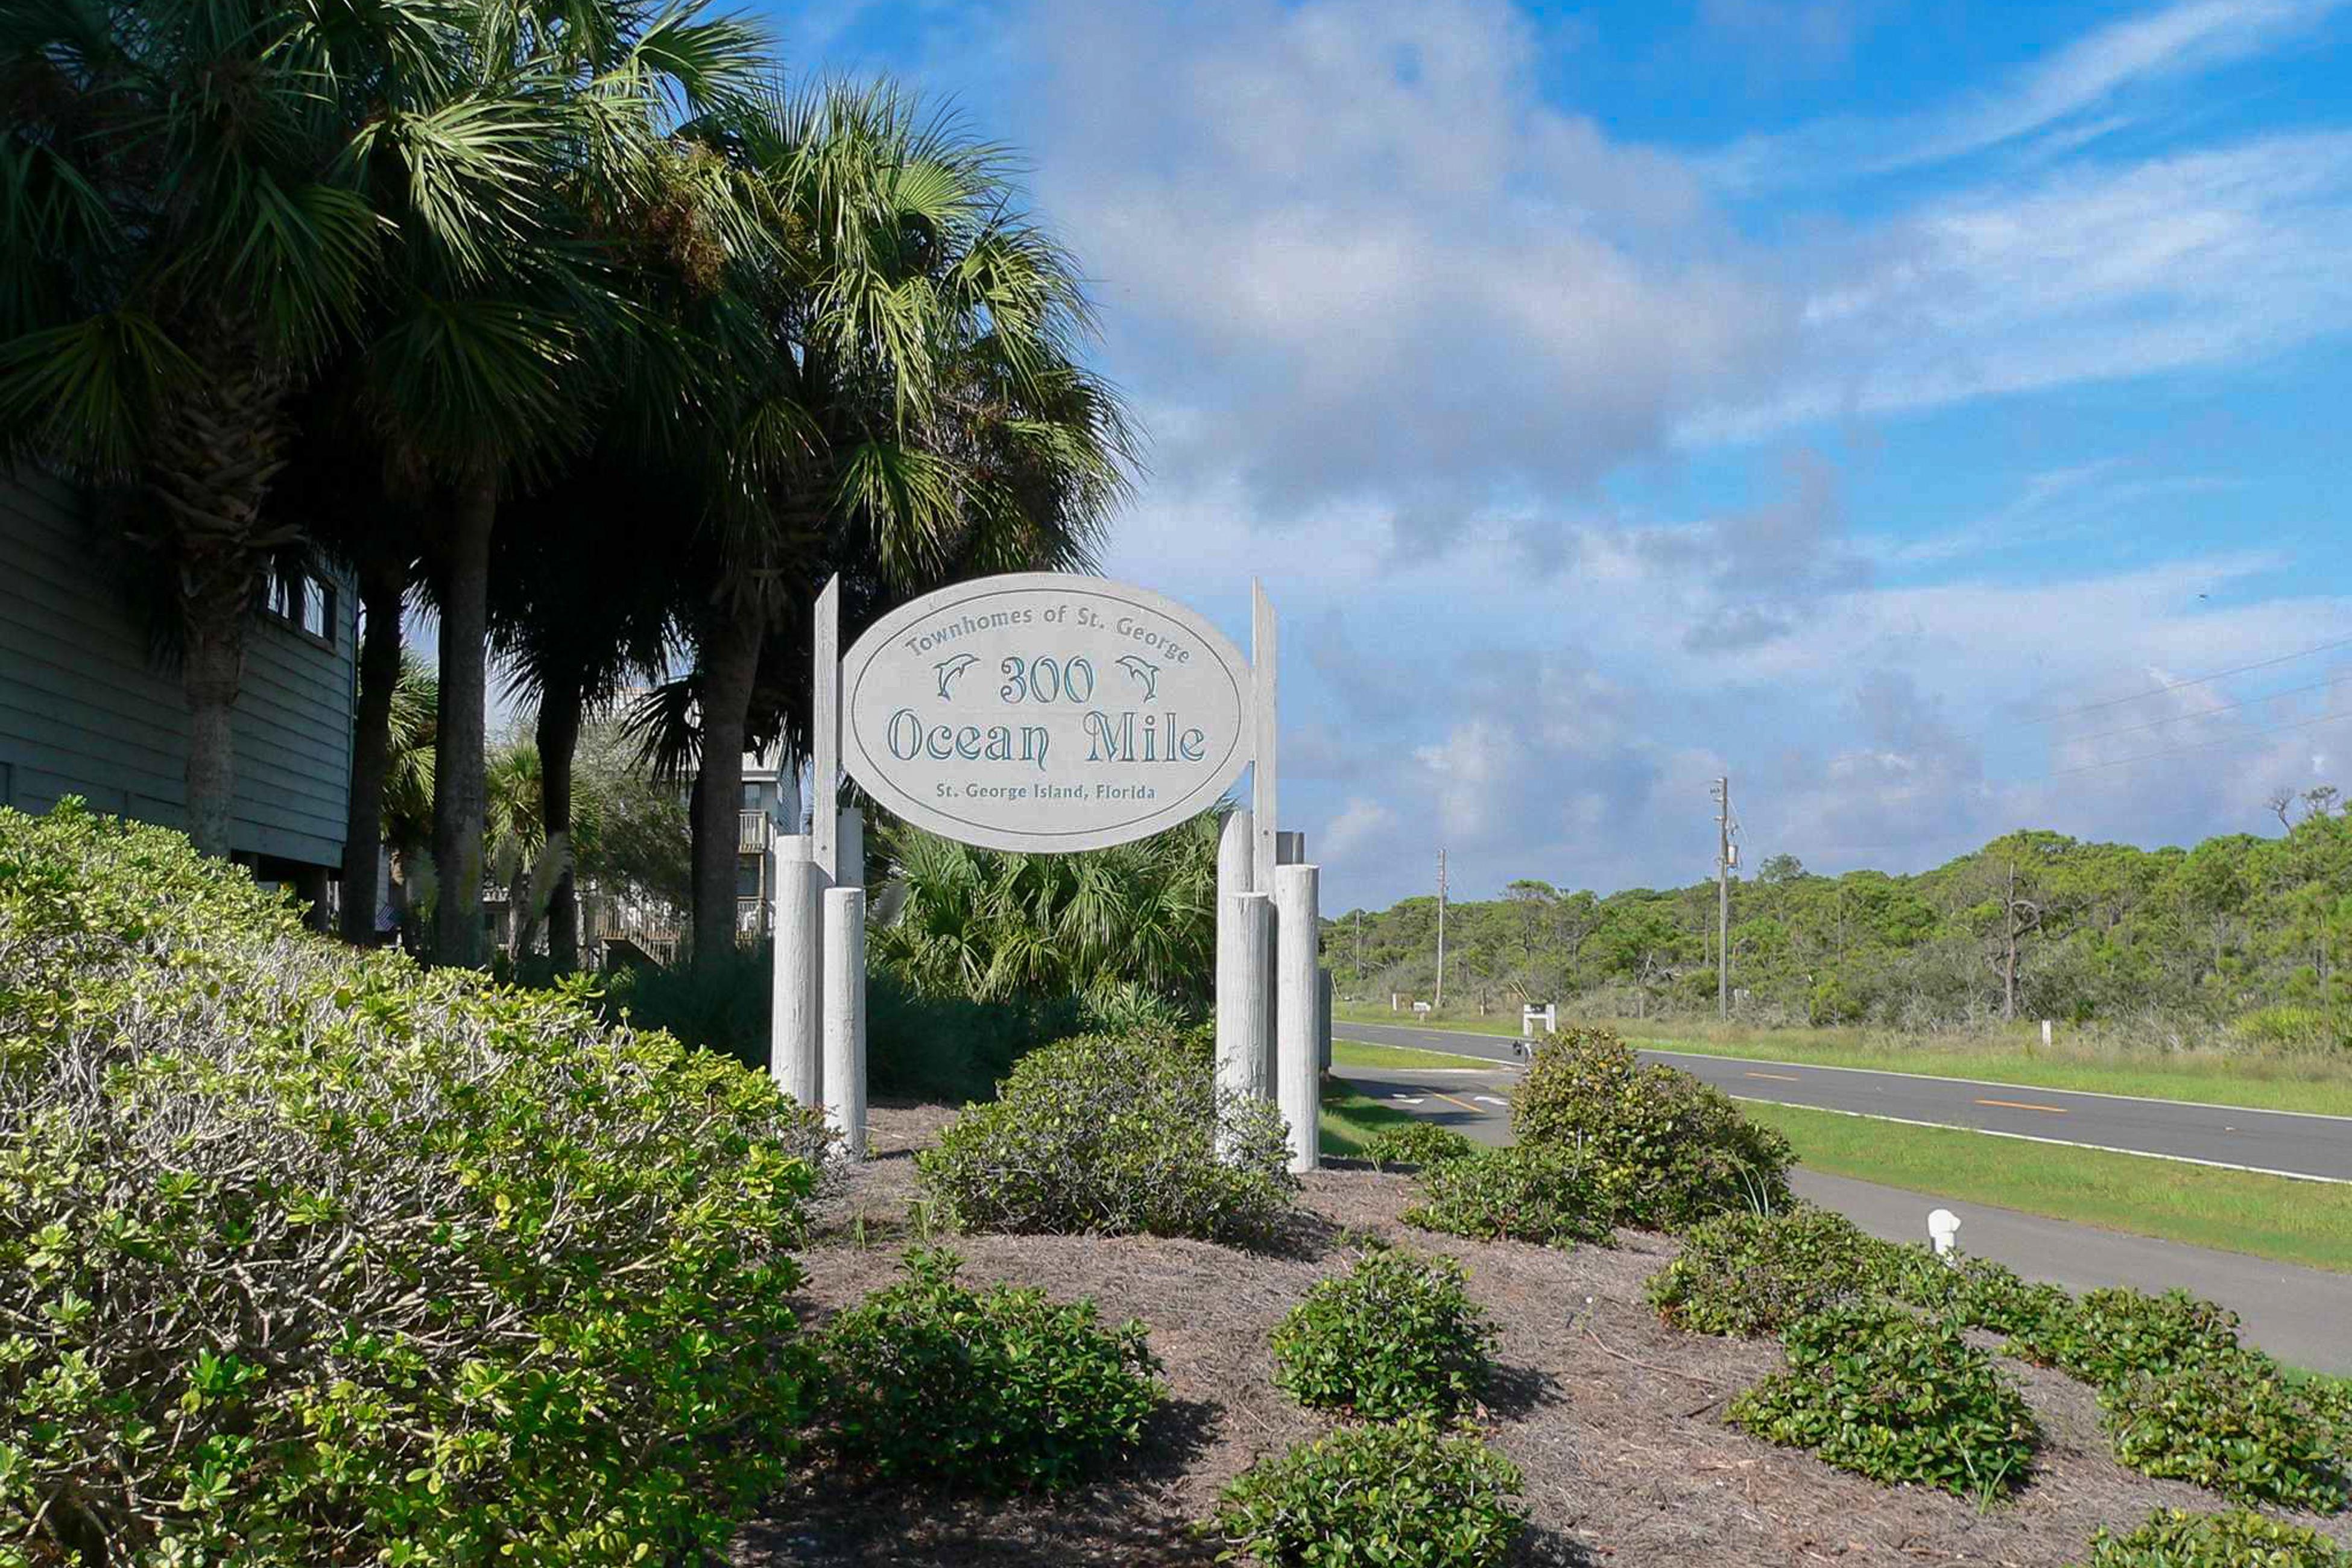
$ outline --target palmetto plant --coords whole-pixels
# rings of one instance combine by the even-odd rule
[[[139,532],[171,571],[176,594],[184,684],[191,719],[185,799],[194,839],[215,855],[228,851],[234,782],[229,714],[241,683],[245,627],[266,562],[296,531],[263,508],[289,438],[288,398],[355,327],[395,266],[427,252],[460,258],[533,201],[536,174],[515,146],[513,102],[458,71],[483,13],[457,0],[391,0],[283,7],[262,0],[48,0],[0,10],[0,437],[9,456],[46,461],[84,478],[131,482],[145,503]]]
[[[1214,963],[1215,867],[1220,818],[1213,811],[1152,837],[1101,850],[1065,855],[1025,855],[975,848],[895,823],[878,837],[905,889],[898,918],[876,929],[869,938],[875,956],[923,994],[992,1001],[1081,996],[1107,1008],[1124,1005],[1139,995],[1196,1016],[1205,1012]]]

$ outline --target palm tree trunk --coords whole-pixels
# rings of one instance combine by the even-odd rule
[[[748,594],[726,612],[704,652],[699,700],[701,729],[698,781],[694,801],[692,937],[694,966],[707,973],[734,951],[739,858],[739,818],[741,798],[741,758],[749,707],[756,678],[765,617]]]
[[[541,697],[535,735],[541,762],[543,823],[554,881],[548,891],[546,921],[551,960],[556,973],[572,973],[579,967],[579,909],[572,847],[573,766],[582,721],[583,700],[576,683],[550,681]]]
[[[184,689],[189,715],[189,740],[185,768],[185,797],[191,839],[199,852],[225,858],[230,854],[235,780],[232,710],[241,685],[245,621],[250,606],[241,595],[225,602],[192,603],[184,608]]]
[[[235,785],[232,710],[240,689],[246,632],[269,550],[294,536],[260,516],[269,484],[282,466],[284,382],[246,335],[215,322],[197,355],[206,371],[157,423],[148,488],[168,514],[184,638],[183,679],[190,721],[184,786],[190,837],[200,852],[226,858],[230,853]]]
[[[435,782],[433,848],[440,890],[436,920],[435,963],[480,968],[485,959],[481,901],[486,800],[485,780],[488,586],[490,539],[497,509],[496,478],[486,474],[469,479],[458,493],[448,530],[440,597],[439,686]]]
[[[390,721],[394,693],[399,676],[402,647],[401,612],[405,573],[378,560],[363,569],[360,587],[366,627],[359,658],[359,684],[341,878],[341,932],[347,942],[367,946],[376,940],[375,920],[383,891],[381,885],[383,804],[391,752]]]

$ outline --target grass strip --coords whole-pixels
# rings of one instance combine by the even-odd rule
[[[1989,1204],[2076,1223],[2341,1272],[2352,1272],[2352,1185],[2297,1181],[2134,1155],[2031,1142],[1961,1130],[1927,1128],[1750,1100],[1741,1105],[1747,1115],[1784,1133],[1806,1167],[1951,1200]]]
[[[1321,1152],[1327,1156],[1359,1157],[1367,1141],[1380,1131],[1414,1120],[1408,1112],[1385,1104],[1339,1080],[1327,1079],[1320,1103],[1318,1137]]]
[[[1506,1064],[1480,1058],[1335,1037],[1332,1043],[1333,1067],[1356,1067],[1378,1068],[1455,1070],[1499,1068]]]

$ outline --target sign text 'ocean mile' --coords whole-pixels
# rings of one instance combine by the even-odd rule
[[[974,580],[920,598],[881,618],[843,658],[844,764],[861,785],[901,818],[956,840],[1004,849],[1055,852],[1114,845],[1171,827],[1213,804],[1247,760],[1250,670],[1238,650],[1192,611],[1146,590],[1089,577],[1028,573]]]

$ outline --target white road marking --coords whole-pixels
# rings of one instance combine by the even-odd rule
[[[1507,1106],[1508,1101],[1496,1097],[1486,1095],[1475,1095],[1470,1098],[1482,1103],[1496,1106]]]
[[[1801,1105],[1793,1107],[1862,1119],[2048,1144],[2085,1149],[2321,1184],[2352,1185],[2350,1179],[2069,1140],[1820,1106]],[[1735,1094],[1731,1098],[1763,1104],[1786,1105],[1790,1102]]]

